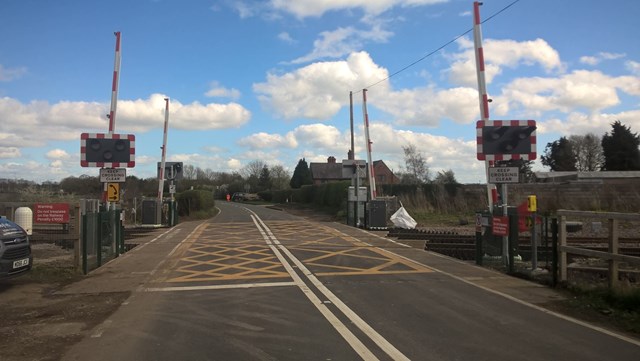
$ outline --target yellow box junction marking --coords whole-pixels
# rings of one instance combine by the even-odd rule
[[[301,222],[267,222],[267,224],[279,240],[293,252],[305,253],[297,256],[304,264],[310,267],[317,276],[342,275],[365,275],[423,273],[433,272],[432,269],[405,259],[394,254],[375,247],[370,246],[354,237],[344,235],[334,229],[317,223]],[[337,262],[342,261],[355,261],[362,261],[367,267],[347,266]],[[342,247],[337,250],[330,247]]]
[[[187,242],[175,263],[171,274],[166,281],[171,283],[262,279],[291,278],[264,241],[258,230],[249,223],[210,223]],[[372,275],[393,274],[422,273],[433,272],[430,268],[425,267],[380,249],[368,245],[354,237],[347,236],[329,227],[307,222],[276,221],[266,223],[279,240],[318,276]]]

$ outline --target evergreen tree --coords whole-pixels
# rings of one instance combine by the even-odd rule
[[[258,181],[259,188],[262,190],[267,190],[271,189],[272,182],[270,174],[270,171],[267,165],[264,165],[260,174]]]
[[[612,123],[612,129],[611,134],[605,133],[602,139],[602,146],[605,160],[602,170],[611,171],[617,171],[640,170],[640,138],[637,133],[632,133],[629,127],[624,125],[619,121]]]
[[[292,177],[290,183],[291,188],[295,189],[299,188],[303,185],[312,184],[312,179],[310,170],[306,161],[303,157],[299,161],[295,169]]]
[[[562,137],[558,140],[547,144],[544,155],[542,155],[541,160],[542,164],[549,167],[553,171],[576,171],[576,157],[573,151],[571,142],[565,137]]]

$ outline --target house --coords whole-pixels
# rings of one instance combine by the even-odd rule
[[[329,156],[326,163],[310,163],[310,170],[313,182],[313,184],[320,184],[338,181],[349,180],[352,178],[343,176],[343,167],[342,163],[337,163],[335,156]],[[383,160],[378,160],[373,162],[374,173],[376,181],[376,185],[393,184],[397,184],[401,181],[396,177]]]

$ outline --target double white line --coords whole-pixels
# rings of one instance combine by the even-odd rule
[[[313,304],[340,334],[359,355],[364,360],[379,360],[368,347],[363,344],[346,326],[307,285],[294,269],[287,259],[283,255],[287,256],[300,271],[305,278],[331,303],[335,306],[357,327],[393,360],[410,360],[397,349],[353,311],[319,281],[315,275],[283,245],[277,239],[255,212],[249,210],[253,221],[267,244],[291,276],[294,282]]]

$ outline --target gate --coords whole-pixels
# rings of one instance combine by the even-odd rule
[[[108,211],[88,212],[82,215],[82,269],[85,274],[101,266],[107,262],[117,257],[125,251],[124,246],[124,234],[121,219],[121,210],[117,209]]]

